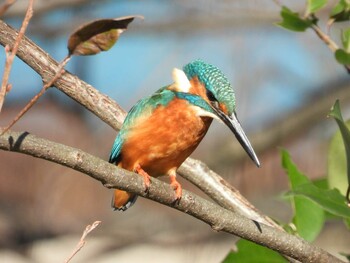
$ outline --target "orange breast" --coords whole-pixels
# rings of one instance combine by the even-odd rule
[[[166,106],[160,106],[154,111],[152,115],[135,126],[127,136],[121,152],[121,166],[126,169],[133,170],[136,165],[140,164],[143,169],[152,176],[156,177],[167,174],[170,170],[178,168],[182,163],[196,148],[206,133],[212,121],[211,118],[196,116],[194,109],[190,107],[188,102],[180,99],[175,99]]]

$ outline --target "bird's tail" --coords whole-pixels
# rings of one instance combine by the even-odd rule
[[[121,190],[116,189],[114,192],[111,205],[114,211],[116,210],[120,211],[124,211],[131,207],[135,202],[137,198],[137,195]]]

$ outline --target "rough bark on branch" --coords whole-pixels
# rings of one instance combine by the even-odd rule
[[[13,132],[9,131],[0,137],[0,149],[8,151],[18,152],[57,163],[81,172],[99,181],[105,186],[109,188],[117,188],[131,192],[176,209],[192,216],[210,225],[214,230],[227,232],[262,245],[302,262],[343,262],[322,249],[312,245],[297,236],[291,235],[275,228],[262,224],[221,207],[190,192],[185,190],[179,203],[174,203],[174,192],[170,185],[154,178],[151,179],[151,185],[148,193],[144,193],[144,187],[142,178],[138,175],[120,168],[94,156],[77,149],[43,139],[25,132]]]

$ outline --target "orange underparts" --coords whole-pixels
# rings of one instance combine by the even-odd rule
[[[182,188],[180,184],[176,179],[176,170],[196,148],[205,135],[212,121],[212,118],[198,116],[196,109],[185,100],[175,98],[165,106],[161,105],[154,110],[151,115],[140,116],[140,117],[127,132],[120,154],[120,158],[118,166],[127,170],[136,172],[143,177],[146,192],[151,185],[150,176],[155,177],[166,175],[170,176],[170,183],[175,192],[175,196],[176,200],[180,200],[182,195]],[[125,210],[132,205],[136,198],[130,194],[128,199],[126,193],[117,190],[114,199],[114,205],[118,205],[117,210]],[[118,194],[124,196],[119,198]],[[122,204],[122,200],[127,203]]]

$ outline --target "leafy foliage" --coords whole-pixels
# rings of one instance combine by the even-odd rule
[[[336,60],[341,64],[346,65],[350,65],[350,53],[347,52],[343,49],[338,49],[337,51],[336,49],[335,56]]]
[[[307,0],[307,8],[306,10],[307,14],[311,14],[316,12],[323,8],[327,3],[327,0]]]
[[[333,106],[329,114],[329,116],[333,117],[336,121],[339,127],[343,140],[345,148],[346,156],[348,184],[347,192],[346,197],[348,201],[348,205],[350,205],[349,189],[350,189],[350,138],[350,132],[345,123],[343,119],[341,114],[339,100],[337,100]]]
[[[300,17],[300,16],[297,12],[293,12],[288,8],[284,6],[283,6],[280,14],[283,20],[282,21],[277,23],[277,25],[289,30],[298,32],[302,32],[304,31],[312,25],[312,21],[308,19],[304,19]]]
[[[342,40],[343,46],[345,50],[345,51],[350,52],[350,28],[347,29],[342,32]]]
[[[293,224],[295,225],[298,234],[306,240],[309,241],[313,241],[317,236],[321,230],[324,224],[325,217],[323,209],[313,202],[314,201],[308,200],[305,196],[299,195],[301,196],[293,196],[291,202],[292,200],[292,206],[294,210]],[[282,156],[282,164],[289,178],[290,186],[291,191],[294,191],[302,186],[306,184],[311,184],[311,181],[304,175],[299,171],[295,165],[291,160],[289,155],[287,151],[283,150],[281,154]]]
[[[336,60],[341,64],[346,65],[350,65],[350,27],[342,32],[341,40],[343,45],[343,49],[340,49],[336,50],[335,55]]]
[[[307,0],[306,3],[305,12],[302,18],[299,13],[291,10],[287,7],[283,6],[280,13],[282,21],[276,24],[286,29],[297,32],[304,32],[307,28],[312,28],[320,39],[327,44],[334,53],[335,58],[337,62],[345,67],[350,75],[350,27],[343,31],[340,37],[343,47],[341,49],[331,38],[328,34],[323,32],[317,25],[319,18],[314,14],[318,11],[325,7],[328,2],[327,0]],[[329,15],[328,26],[327,30],[328,32],[334,22],[350,21],[350,0],[340,0],[333,8]]]
[[[341,217],[345,219],[350,219],[350,209],[346,204],[344,196],[340,194],[338,189],[327,190],[321,189],[317,187],[312,183],[308,183],[306,184],[300,185],[286,195],[301,196],[306,197],[314,202],[328,212],[337,216]]]
[[[330,18],[335,20],[336,22],[340,22],[345,21],[350,19],[350,1],[346,0],[340,0],[337,5],[333,8],[330,14]]]
[[[328,154],[328,174],[327,179],[330,189],[337,188],[344,196],[347,189],[347,168],[345,148],[341,134],[339,129],[334,135],[330,143]],[[346,122],[347,127],[350,127],[350,121]]]
[[[237,248],[237,252],[231,251],[225,258],[222,263],[233,263],[240,262],[261,263],[283,263],[288,261],[277,253],[267,248],[246,240],[241,239],[236,244]]]

